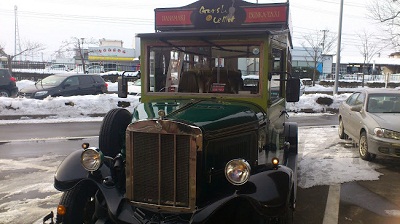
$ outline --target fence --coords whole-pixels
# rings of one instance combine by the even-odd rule
[[[374,81],[381,82],[385,82],[386,75],[364,75],[364,82],[370,82]],[[345,80],[355,80],[362,81],[363,79],[363,75],[361,74],[346,74],[344,75],[340,75],[340,79]],[[388,74],[389,77],[388,82],[400,82],[400,74]],[[328,80],[334,80],[334,78],[330,78],[332,79],[325,79]]]

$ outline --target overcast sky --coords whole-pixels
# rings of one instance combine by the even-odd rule
[[[64,40],[69,40],[73,37],[84,38],[122,40],[126,48],[133,48],[135,33],[154,32],[154,8],[180,7],[195,2],[191,0],[150,0],[146,1],[130,0],[87,0],[83,1],[73,0],[0,0],[0,45],[5,46],[7,53],[14,54],[15,24],[14,6],[18,7],[17,11],[19,38],[22,45],[27,41],[39,42],[45,45],[44,60],[50,59],[50,55],[58,49]],[[293,36],[294,45],[299,47],[304,40],[304,36],[308,34],[314,34],[323,30],[329,30],[329,34],[338,34],[340,0],[289,0],[294,31]],[[365,30],[381,35],[378,24],[368,18],[367,4],[371,0],[344,0],[343,34],[342,39],[342,56],[360,56],[359,50],[355,46],[360,43],[358,35]],[[282,2],[286,0],[259,0],[258,3]],[[393,50],[389,49],[381,55],[386,55]],[[249,0],[248,1],[256,4],[257,0]],[[38,54],[35,59],[42,58]]]

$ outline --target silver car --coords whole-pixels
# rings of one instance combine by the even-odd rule
[[[358,144],[360,157],[365,160],[372,160],[378,155],[383,155],[396,157],[400,157],[400,90],[392,89],[374,89],[370,88],[354,92],[347,100],[340,105],[339,110],[339,128],[338,132],[341,139],[350,138]]]

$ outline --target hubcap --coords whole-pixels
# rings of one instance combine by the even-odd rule
[[[343,123],[341,120],[339,123],[339,135],[341,136],[342,135],[344,130],[343,129]]]
[[[368,152],[368,148],[366,140],[366,137],[365,136],[361,136],[359,145],[359,149],[360,155],[364,157],[366,156]]]

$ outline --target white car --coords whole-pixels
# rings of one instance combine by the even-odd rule
[[[94,65],[87,67],[85,73],[104,73],[105,71],[104,72],[104,67],[99,65]]]
[[[129,83],[128,84],[128,93],[129,95],[140,96],[141,94],[141,79],[139,79],[133,82]]]

